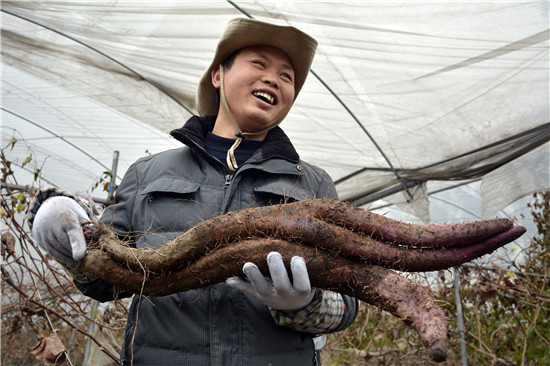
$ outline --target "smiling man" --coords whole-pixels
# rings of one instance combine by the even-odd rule
[[[289,112],[306,79],[317,45],[313,38],[293,27],[275,25],[250,19],[236,19],[229,22],[219,42],[212,62],[200,80],[197,93],[197,115],[189,119],[182,128],[172,131],[171,135],[183,143],[183,147],[138,159],[127,171],[116,192],[116,203],[106,208],[101,218],[134,247],[159,247],[202,221],[227,212],[251,207],[324,197],[337,198],[334,183],[325,171],[301,160],[289,139],[279,126]],[[246,263],[243,268],[244,278],[229,278],[226,282],[196,290],[159,297],[134,296],[129,312],[127,326],[121,352],[121,364],[129,365],[318,365],[321,335],[343,330],[353,322],[357,314],[358,303],[355,299],[329,291],[312,288],[304,258],[283,258],[290,261],[290,274],[286,270],[280,253],[272,252],[266,259],[270,273],[261,273],[255,263]],[[99,279],[79,275],[77,262],[86,255],[86,247],[79,223],[94,217],[86,203],[70,193],[53,190],[39,192],[33,205],[30,219],[36,241],[73,274],[77,287],[86,295],[101,301],[130,296]]]
[[[231,119],[235,120],[240,130],[246,132],[259,133],[250,137],[251,140],[263,140],[267,134],[267,130],[279,124],[287,115],[294,101],[295,91],[295,76],[291,61],[285,53],[279,49],[271,46],[253,46],[243,49],[235,55],[230,67],[224,68],[221,64],[214,67],[212,71],[212,85],[219,90],[224,86],[222,95],[225,97],[227,104],[223,103],[220,107],[213,133],[228,138],[235,138],[235,125]],[[231,91],[225,94],[225,90]]]

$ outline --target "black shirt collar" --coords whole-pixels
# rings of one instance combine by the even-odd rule
[[[179,141],[192,148],[199,147],[202,152],[206,152],[205,145],[205,139],[207,132],[212,131],[215,123],[216,117],[214,114],[209,116],[192,116],[181,128],[173,130],[170,134]],[[298,163],[299,156],[288,137],[281,128],[277,126],[269,131],[261,147],[262,159],[281,158]]]

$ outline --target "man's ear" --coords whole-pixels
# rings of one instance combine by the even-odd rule
[[[216,65],[212,70],[211,75],[212,84],[216,89],[220,89],[221,85],[220,78],[221,77],[220,70],[220,65]]]

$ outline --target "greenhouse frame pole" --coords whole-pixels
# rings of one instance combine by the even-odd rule
[[[460,337],[460,346],[461,352],[462,366],[468,366],[467,357],[465,338],[465,328],[464,324],[462,307],[460,293],[460,279],[459,274],[458,267],[453,267],[454,280],[455,294],[455,299],[457,315],[458,329]]]

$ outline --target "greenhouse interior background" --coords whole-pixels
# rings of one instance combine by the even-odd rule
[[[109,193],[98,186],[116,166],[115,184],[119,183],[128,167],[138,158],[182,145],[168,135],[196,112],[195,97],[198,81],[210,62],[219,37],[228,21],[239,16],[298,27],[314,37],[319,44],[310,74],[290,114],[281,125],[294,144],[301,158],[326,170],[334,180],[341,200],[393,218],[415,224],[461,222],[505,216],[527,227],[527,235],[479,260],[483,265],[498,266],[499,258],[521,256],[522,250],[537,232],[529,213],[533,193],[550,190],[549,1],[414,1],[394,2],[362,1],[61,1],[2,1],[2,149],[18,180],[2,181],[2,187],[58,187],[70,192],[88,191],[97,202],[106,202]]]

